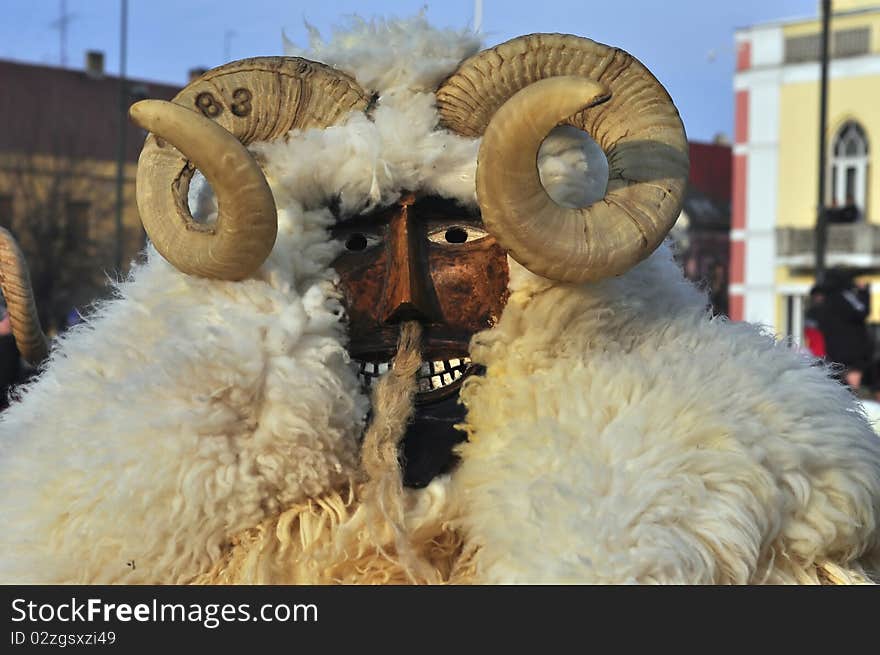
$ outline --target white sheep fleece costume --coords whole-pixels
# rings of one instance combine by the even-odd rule
[[[345,69],[381,98],[370,120],[358,113],[337,127],[294,134],[288,142],[258,146],[279,211],[279,234],[272,253],[255,277],[235,283],[182,275],[149,247],[147,259],[107,302],[58,342],[44,371],[0,419],[0,581],[7,583],[179,583],[191,581],[222,565],[241,534],[271,523],[288,508],[342,489],[354,474],[368,404],[347,361],[345,328],[331,264],[340,246],[327,238],[334,216],[324,204],[337,193],[347,214],[392,202],[402,189],[418,189],[474,203],[477,141],[438,130],[432,90],[480,45],[473,33],[433,30],[421,17],[395,22],[357,22],[325,44],[315,35],[309,57]],[[665,247],[619,278],[581,285],[560,284],[535,276],[510,259],[510,299],[498,325],[474,337],[470,355],[487,370],[462,389],[468,437],[458,469],[421,490],[409,490],[407,525],[414,532],[453,525],[465,542],[470,583],[776,583],[864,580],[880,563],[880,444],[853,397],[821,368],[754,327],[707,316],[705,295],[685,280]],[[253,556],[256,565],[241,581],[300,582],[277,551]]]

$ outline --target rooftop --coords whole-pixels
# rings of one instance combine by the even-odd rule
[[[743,32],[758,28],[779,27],[801,23],[817,22],[821,17],[818,7],[816,14],[812,16],[803,16],[778,19],[736,28],[736,32]],[[851,8],[833,10],[832,17],[836,17],[853,16],[861,14],[870,14],[880,12],[880,2],[866,6],[862,6]]]
[[[120,112],[120,78],[99,72],[37,65],[6,60],[0,60],[0,108],[0,152],[17,152],[114,161],[117,157]],[[147,98],[169,100],[180,90],[181,86],[131,79],[127,79],[126,107],[135,101]],[[126,144],[126,159],[136,161],[145,137],[141,129],[127,121]]]

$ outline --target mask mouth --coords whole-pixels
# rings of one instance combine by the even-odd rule
[[[460,355],[456,357],[423,361],[417,375],[417,402],[428,402],[441,399],[457,391],[463,380],[472,372],[473,368],[470,356]],[[354,359],[353,361],[360,382],[365,391],[369,391],[375,383],[378,378],[386,373],[390,367],[390,360],[364,360]]]

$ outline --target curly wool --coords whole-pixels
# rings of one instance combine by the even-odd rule
[[[512,263],[512,296],[499,325],[474,337],[471,356],[488,368],[485,377],[471,377],[461,393],[468,410],[460,468],[421,491],[400,490],[404,518],[378,515],[361,502],[368,494],[350,492],[342,510],[339,495],[318,498],[239,536],[224,561],[200,582],[577,583],[865,584],[879,571],[880,445],[851,394],[828,378],[827,371],[749,325],[709,318],[704,299],[682,276],[665,249],[620,278],[577,287],[548,283]],[[406,549],[421,561],[418,573],[400,554],[402,523]],[[808,404],[800,394],[815,394]]]
[[[289,259],[267,265],[264,279],[231,283],[184,276],[155,254],[117,289],[117,298],[100,306],[58,343],[40,376],[0,418],[0,519],[5,527],[0,536],[0,580],[6,583],[174,583],[211,568],[233,535],[296,503],[345,483],[357,470],[357,443],[369,405],[349,364],[341,313],[329,266],[338,246],[327,241],[325,230],[333,216],[325,209],[280,221],[278,244],[289,249]]]
[[[189,581],[196,584],[466,584],[474,582],[473,551],[467,548],[461,533],[448,518],[447,479],[438,479],[419,492],[405,491],[402,499],[405,509],[406,555],[399,552],[398,528],[366,509],[359,499],[365,496],[363,488],[349,487],[296,505],[255,527],[235,536],[223,558],[209,571]],[[419,566],[412,567],[412,558],[418,558]]]
[[[394,20],[377,19],[367,20],[357,16],[350,17],[345,24],[335,29],[330,40],[324,40],[316,28],[309,26],[309,49],[300,48],[285,38],[285,54],[319,61],[348,72],[365,88],[387,95],[400,91],[407,94],[428,92],[432,94],[440,83],[461,61],[477,52],[481,45],[481,36],[468,29],[439,29],[430,25],[424,15],[424,12],[412,17]]]
[[[470,545],[479,549],[475,561],[478,579],[494,583],[757,583],[820,582],[820,567],[849,571],[853,580],[864,578],[863,564],[873,569],[880,551],[880,443],[852,394],[829,378],[829,372],[750,325],[708,317],[704,297],[686,281],[665,248],[621,277],[579,287],[548,283],[512,263],[512,294],[498,326],[473,338],[471,356],[487,368],[485,377],[469,379],[462,392],[469,441],[461,446],[462,462],[451,481],[463,507],[462,526]]]
[[[353,67],[360,82],[380,96],[371,120],[357,113],[333,128],[292,133],[284,143],[256,144],[278,207],[279,234],[270,257],[253,279],[234,283],[190,278],[172,269],[152,250],[113,299],[60,341],[43,373],[0,418],[0,581],[15,582],[266,582],[411,581],[417,581],[538,582],[790,582],[855,581],[877,556],[880,461],[877,442],[853,398],[817,367],[750,326],[708,319],[704,297],[684,280],[663,250],[620,278],[574,288],[534,277],[511,261],[511,298],[498,326],[475,337],[471,356],[488,371],[464,386],[469,438],[459,470],[423,490],[402,492],[403,526],[410,548],[429,565],[420,570],[398,557],[400,520],[383,525],[359,503],[357,441],[369,406],[350,367],[331,262],[341,246],[328,238],[332,200],[343,217],[395,200],[404,189],[435,193],[473,204],[477,141],[438,130],[433,85],[475,46],[472,36],[436,32],[417,22],[359,24],[354,34],[321,46],[326,60]],[[542,179],[578,196],[564,169],[591,170],[566,141],[555,163],[547,140]],[[365,40],[385,45],[399,68],[386,77],[358,52]],[[412,68],[422,41],[445,51]]]
[[[336,218],[328,206],[335,197],[343,214],[394,200],[404,188],[428,189],[473,203],[476,141],[437,131],[433,94],[399,90],[382,101],[371,121],[357,112],[335,128],[292,133],[283,143],[251,145],[261,152],[278,211],[278,235],[271,254],[253,279],[233,283],[192,278],[173,269],[150,246],[145,265],[134,268],[129,280],[118,286],[117,297],[97,307],[56,345],[39,378],[21,392],[18,402],[0,416],[0,518],[6,528],[0,537],[0,581],[7,583],[175,583],[212,568],[233,536],[302,501],[340,487],[358,474],[358,440],[370,405],[349,363],[346,332],[331,262],[342,246],[327,235]],[[446,42],[447,60],[457,62],[474,38],[461,35]]]

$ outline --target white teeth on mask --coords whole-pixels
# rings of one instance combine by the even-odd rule
[[[444,388],[461,379],[467,371],[470,358],[451,358],[447,360],[437,360],[422,363],[419,374],[419,391],[430,391]]]
[[[467,370],[471,359],[467,357],[444,360],[435,360],[422,363],[418,373],[418,392],[427,392],[443,388],[461,379]],[[379,377],[387,373],[390,368],[390,362],[360,362],[354,361],[355,367],[360,383],[366,388],[370,388],[373,382]]]
[[[354,361],[358,378],[363,386],[369,388],[374,380],[388,371],[389,367],[389,362],[360,362]]]

